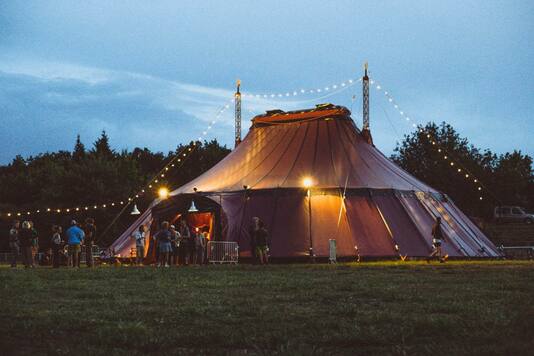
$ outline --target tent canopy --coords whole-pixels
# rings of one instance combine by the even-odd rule
[[[265,222],[271,237],[271,255],[277,257],[328,256],[328,239],[337,239],[338,256],[426,256],[432,249],[431,228],[438,216],[442,218],[443,229],[447,239],[443,249],[451,256],[470,256],[485,257],[498,256],[499,252],[480,230],[444,195],[423,183],[396,165],[365,139],[354,123],[347,108],[324,103],[312,109],[287,112],[275,110],[256,116],[246,137],[232,152],[212,168],[192,181],[171,192],[169,200],[153,204],[150,215],[143,214],[144,218],[159,218],[188,208],[192,199],[199,208],[216,213],[215,240],[238,241],[242,255],[250,254],[250,224],[252,217],[258,216]],[[117,245],[128,237],[124,234],[118,240]]]

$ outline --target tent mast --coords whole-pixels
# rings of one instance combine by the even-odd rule
[[[240,85],[241,83],[239,79],[237,81],[237,87],[235,95],[235,147],[236,147],[240,144],[241,140],[241,100]]]
[[[364,65],[364,71],[365,69],[364,75],[362,79],[363,99],[363,122],[362,135],[366,140],[369,144],[373,144],[370,128],[369,121],[370,123],[369,114],[369,88],[368,65],[367,61]]]

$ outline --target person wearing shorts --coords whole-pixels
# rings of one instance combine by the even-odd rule
[[[260,264],[268,264],[268,233],[263,222],[258,218],[254,218],[255,228],[253,234],[255,246],[255,252]]]
[[[169,267],[168,263],[170,255],[172,251],[171,240],[171,233],[169,227],[169,222],[165,221],[161,225],[161,229],[156,235],[156,240],[158,241],[159,255],[158,267]]]
[[[137,231],[132,235],[132,239],[136,240],[135,241],[136,249],[136,264],[138,265],[142,265],[145,254],[145,240],[148,229],[145,225],[141,225]]]

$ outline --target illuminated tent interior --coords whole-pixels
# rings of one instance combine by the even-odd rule
[[[275,258],[327,257],[329,253],[329,239],[336,239],[338,257],[376,257],[427,256],[432,250],[431,228],[437,216],[441,217],[446,240],[442,250],[452,257],[494,257],[499,255],[498,250],[469,218],[446,196],[416,179],[385,157],[356,126],[345,107],[326,104],[313,109],[288,112],[278,110],[254,117],[247,136],[231,153],[210,170],[171,193],[168,199],[155,201],[139,218],[112,246],[116,253],[127,255],[132,246],[131,233],[142,223],[156,223],[166,219],[174,220],[181,215],[193,215],[187,220],[195,226],[209,226],[211,239],[238,242],[241,257],[250,256],[249,229],[252,218],[257,216],[265,223],[270,236],[270,255]],[[203,218],[193,217],[199,213],[187,214],[193,200]]]

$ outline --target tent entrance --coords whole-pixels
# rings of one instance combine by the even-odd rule
[[[185,218],[190,228],[194,233],[197,228],[200,232],[204,229],[208,229],[209,237],[210,240],[219,240],[221,235],[221,209],[220,205],[210,198],[202,196],[198,194],[182,194],[173,196],[154,207],[153,212],[154,222],[152,227],[156,232],[162,221],[168,221],[173,224],[178,228],[179,219]],[[196,211],[189,211],[193,203],[198,210]]]
[[[211,239],[214,234],[215,216],[214,212],[209,211],[207,212],[200,212],[186,213],[180,213],[176,214],[174,218],[170,220],[171,224],[175,224],[178,230],[178,222],[184,217],[185,218],[190,229],[191,233],[207,231],[208,233],[208,239],[212,240]]]

